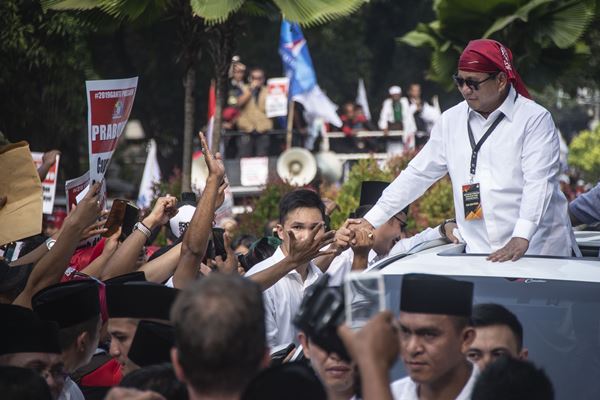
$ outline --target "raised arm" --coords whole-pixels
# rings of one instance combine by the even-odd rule
[[[183,288],[187,283],[196,279],[200,265],[204,257],[209,239],[212,232],[212,223],[214,216],[219,188],[223,182],[225,172],[223,162],[219,153],[214,156],[210,153],[208,145],[202,132],[199,135],[205,160],[209,171],[209,175],[207,179],[205,188],[199,201],[191,221],[184,235],[181,250],[181,255],[174,274],[173,283],[175,288]]]
[[[59,282],[65,271],[68,266],[69,261],[79,242],[84,232],[98,217],[100,213],[99,195],[101,184],[98,182],[92,186],[86,195],[67,219],[65,219],[63,229],[55,244],[47,254],[42,257],[33,270],[28,280],[25,288],[14,301],[13,304],[31,308],[31,298],[38,291],[46,287]]]
[[[59,150],[51,150],[43,154],[42,163],[38,169],[38,174],[41,181],[43,182],[49,170],[56,161],[56,156],[61,154]]]
[[[145,243],[148,238],[147,233],[139,229],[135,229],[118,248],[114,254],[108,261],[101,274],[100,279],[104,280],[131,272],[135,270],[138,257]],[[167,223],[169,219],[177,213],[176,204],[177,198],[167,195],[168,196],[158,198],[151,213],[140,222],[149,232],[158,227]]]

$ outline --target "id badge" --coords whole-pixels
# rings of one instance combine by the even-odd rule
[[[464,210],[465,220],[470,221],[483,219],[483,212],[481,204],[480,186],[479,183],[473,183],[471,184],[463,185],[462,190]]]

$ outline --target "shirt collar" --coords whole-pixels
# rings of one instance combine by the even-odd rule
[[[517,99],[519,95],[513,87],[514,86],[510,85],[509,92],[506,98],[502,104],[488,116],[488,120],[494,120],[496,115],[500,113],[504,114],[505,118],[512,122],[514,113],[515,105]],[[472,113],[478,114],[477,112],[469,107],[469,116]]]

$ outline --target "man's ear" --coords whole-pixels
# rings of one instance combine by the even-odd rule
[[[176,376],[178,380],[184,383],[187,383],[184,372],[179,361],[178,356],[178,351],[176,347],[172,347],[171,350],[171,359],[174,371]]]
[[[90,336],[88,332],[84,331],[77,336],[75,344],[78,352],[85,352],[87,345],[88,341],[90,340]]]
[[[503,91],[509,83],[507,74],[504,72],[500,72],[497,77],[499,84],[499,91]]]
[[[472,344],[475,338],[476,334],[475,329],[472,327],[467,327],[463,329],[462,334],[462,343],[461,350],[465,355]]]
[[[527,360],[528,358],[528,349],[524,347],[523,347],[518,356],[519,359],[522,360]]]
[[[299,332],[298,334],[298,338],[303,349],[304,356],[306,359],[310,359],[309,349],[310,347],[309,341],[307,337],[303,332]]]

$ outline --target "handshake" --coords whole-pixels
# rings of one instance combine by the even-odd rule
[[[336,232],[332,248],[339,254],[351,247],[355,253],[363,254],[363,253],[367,254],[373,247],[375,239],[375,229],[368,221],[363,218],[357,219],[348,219]]]

